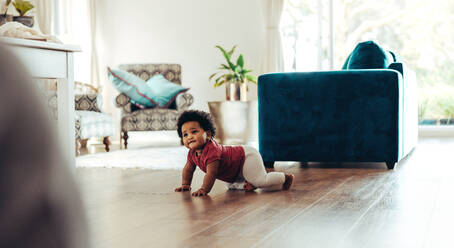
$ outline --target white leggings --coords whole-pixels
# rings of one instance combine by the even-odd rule
[[[273,172],[267,173],[264,166],[261,155],[255,148],[248,146],[243,146],[245,154],[245,160],[242,172],[240,174],[237,179],[234,183],[227,183],[228,189],[243,189],[244,179],[256,187],[266,190],[278,190],[282,189],[282,186],[285,181],[285,174],[281,172]]]

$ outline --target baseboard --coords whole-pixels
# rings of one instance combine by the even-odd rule
[[[423,125],[419,126],[419,136],[422,137],[454,137],[454,125],[450,126],[434,126],[428,125],[426,126]]]

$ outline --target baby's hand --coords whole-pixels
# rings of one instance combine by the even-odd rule
[[[182,185],[182,186],[175,189],[175,192],[190,191],[191,191],[191,187],[188,185]]]
[[[195,192],[192,193],[192,196],[197,196],[195,197],[200,196],[206,196],[207,194],[205,190],[206,189],[201,188]]]

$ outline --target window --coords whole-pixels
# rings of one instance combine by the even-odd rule
[[[384,48],[396,52],[417,75],[419,91],[419,115],[421,124],[430,123],[435,124],[454,123],[454,110],[454,31],[454,1],[432,0],[421,0],[417,1],[403,0],[385,0],[381,1],[363,0],[320,0],[316,1],[306,0],[285,0],[284,12],[282,16],[281,29],[284,54],[285,71],[339,70],[357,43],[367,40],[374,40]]]
[[[284,12],[282,16],[281,25],[282,42],[284,53],[284,66],[286,71],[300,71],[323,70],[331,69],[332,62],[329,49],[331,36],[330,31],[330,17],[328,11],[330,1],[324,0],[316,1],[286,0],[284,7]]]
[[[74,80],[90,84],[94,83],[90,81],[90,69],[91,47],[88,18],[88,7],[87,5],[88,1],[68,1],[68,9],[59,9],[60,13],[59,20],[59,35],[56,36],[64,43],[77,45],[81,47],[82,52],[78,52],[74,53]],[[56,5],[60,8],[65,8],[61,5]]]

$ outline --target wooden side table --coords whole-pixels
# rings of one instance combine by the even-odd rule
[[[57,79],[58,109],[58,119],[59,137],[67,159],[68,159],[70,168],[75,168],[75,147],[74,96],[74,60],[73,53],[82,51],[79,46],[60,44],[38,41],[4,37],[0,37],[0,42],[10,48],[22,62],[29,72],[34,78],[47,79]]]

